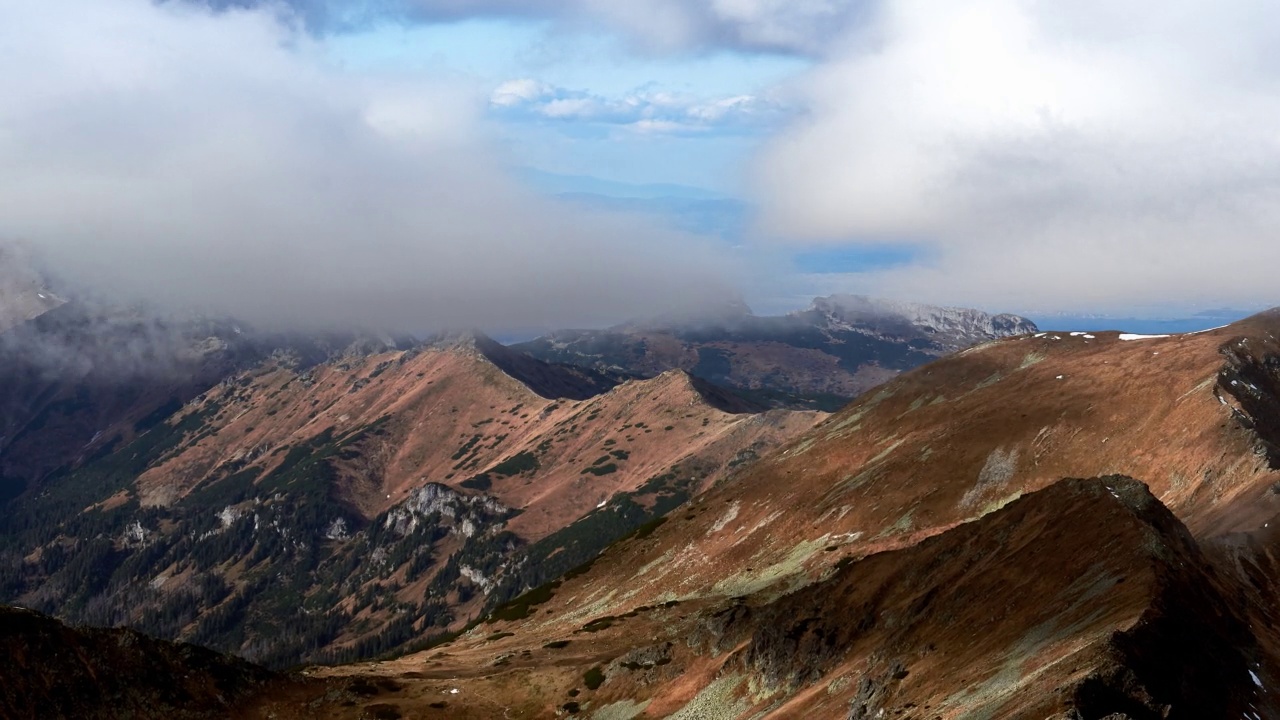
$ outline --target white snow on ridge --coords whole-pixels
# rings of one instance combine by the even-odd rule
[[[1131,341],[1151,339],[1165,338],[1172,337],[1168,334],[1150,335],[1123,333],[1118,336],[1121,341]]]
[[[1189,335],[1193,335],[1211,332],[1224,328],[1229,326],[1224,324],[1216,327],[1206,329],[1199,331],[1195,331],[1183,334]]]

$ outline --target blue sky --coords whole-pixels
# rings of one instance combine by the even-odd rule
[[[1280,8],[1262,0],[1199,3],[995,0],[445,0],[44,0],[0,6],[0,61],[24,71],[0,77],[0,241],[24,241],[57,261],[69,277],[166,303],[279,320],[527,328],[610,323],[708,306],[735,292],[761,313],[796,309],[818,294],[855,293],[1056,318],[1188,318],[1216,308],[1255,309],[1276,304],[1272,267],[1280,266],[1280,145],[1272,128],[1280,107]]]
[[[427,71],[456,75],[489,94],[486,115],[518,177],[540,191],[597,207],[646,214],[678,229],[717,237],[769,268],[790,267],[797,275],[852,274],[908,263],[923,251],[914,245],[857,243],[745,250],[753,215],[747,187],[748,165],[761,144],[801,110],[782,99],[781,87],[813,66],[811,59],[792,53],[727,49],[672,55],[637,54],[619,34],[565,30],[544,19],[481,18],[425,24],[383,22],[331,36],[326,43],[333,62],[352,69],[401,72]],[[804,306],[810,298],[805,288],[782,288],[764,283],[743,293],[759,312],[784,312]],[[559,102],[563,112],[548,111]]]
[[[780,105],[749,119],[730,113],[695,123],[686,112],[736,98],[762,98],[811,64],[803,58],[778,54],[751,54],[728,50],[693,56],[636,56],[617,35],[559,30],[548,21],[485,18],[434,24],[379,23],[375,26],[334,36],[326,41],[334,62],[351,68],[403,72],[422,70],[455,74],[492,95],[489,114],[515,163],[546,172],[589,176],[618,183],[687,185],[729,195],[740,194],[744,165],[759,141],[786,119],[788,109]],[[528,99],[512,97],[512,104],[503,106],[501,90],[519,82],[538,83],[543,94]],[[546,112],[549,104],[567,99],[581,101],[557,116]],[[641,122],[650,114],[667,125]]]

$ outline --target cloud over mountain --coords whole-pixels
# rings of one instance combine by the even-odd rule
[[[1280,246],[1272,239],[1280,219],[1280,144],[1271,123],[1280,107],[1275,87],[1280,71],[1272,50],[1280,39],[1280,10],[1256,0],[1234,0],[1209,6],[1195,2],[1054,3],[1025,0],[975,0],[946,4],[899,0],[882,4],[792,89],[805,115],[773,138],[756,164],[756,188],[769,234],[813,241],[925,242],[936,250],[927,262],[834,281],[911,297],[1019,307],[1112,308],[1164,301],[1247,304],[1274,297],[1269,269],[1280,259]]]
[[[313,28],[323,31],[340,31],[387,19],[429,21],[446,21],[477,17],[506,17],[549,18],[570,27],[603,26],[630,37],[638,47],[651,52],[698,52],[713,48],[820,55],[829,42],[876,3],[870,0],[632,0],[623,3],[616,0],[370,0],[354,3],[337,0],[288,0],[287,4],[309,20]],[[264,0],[187,0],[218,8],[265,5]]]
[[[377,0],[357,4],[323,0],[56,1],[6,10],[0,38],[26,72],[0,79],[7,104],[0,114],[1,236],[23,238],[96,268],[109,246],[128,269],[115,282],[211,303],[230,297],[244,306],[276,303],[276,313],[361,317],[450,307],[449,298],[468,297],[467,311],[515,303],[524,310],[518,324],[606,322],[660,297],[696,305],[711,268],[733,264],[698,241],[613,214],[572,211],[529,194],[510,179],[487,124],[520,124],[564,132],[517,136],[533,148],[522,162],[554,171],[590,172],[553,162],[577,142],[603,167],[642,163],[649,174],[698,152],[686,138],[707,137],[700,150],[723,174],[736,173],[743,149],[765,137],[747,176],[761,222],[738,255],[766,256],[819,245],[910,246],[912,261],[811,277],[773,270],[755,284],[783,286],[787,295],[856,292],[1013,310],[1133,311],[1157,305],[1250,307],[1275,301],[1269,268],[1279,261],[1280,143],[1274,133],[1280,11],[1258,0],[1057,4],[1038,0],[963,0],[943,7],[920,0],[640,0],[624,3],[601,0]],[[549,43],[566,33],[621,37],[634,57],[801,55],[811,67],[767,89],[681,94],[668,87],[624,93],[540,78],[536,61],[502,84],[411,72],[377,73],[343,70],[328,53],[328,35],[391,22],[439,22],[479,17],[527,19]],[[477,310],[461,320],[480,323],[495,314]],[[190,271],[159,273],[192,258]]]
[[[0,77],[0,237],[30,244],[73,280],[150,301],[292,324],[368,323],[415,331],[448,324],[508,328],[613,322],[660,305],[684,309],[722,295],[725,260],[700,239],[653,227],[632,216],[589,211],[538,197],[511,179],[484,128],[484,96],[445,77],[355,73],[330,64],[322,47],[275,8],[213,12],[201,6],[140,0],[53,0],[6,9],[0,35],[7,64],[24,70]]]

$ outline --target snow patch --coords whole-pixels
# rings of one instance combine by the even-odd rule
[[[1123,341],[1134,341],[1150,339],[1167,338],[1172,336],[1165,334],[1150,335],[1127,333],[1121,333],[1118,338]]]
[[[1184,333],[1184,335],[1195,335],[1212,332],[1221,329],[1228,327],[1228,325],[1221,325],[1215,327],[1199,331]]]

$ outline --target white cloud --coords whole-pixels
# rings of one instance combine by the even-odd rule
[[[771,141],[755,169],[757,197],[764,207],[765,232],[806,241],[866,239],[933,243],[929,262],[856,277],[858,289],[913,298],[1006,307],[1105,308],[1162,302],[1252,304],[1275,296],[1270,269],[1280,262],[1280,136],[1273,121],[1280,113],[1280,66],[1272,50],[1280,44],[1280,7],[1257,0],[1229,0],[1211,5],[1188,0],[1060,3],[1043,0],[968,0],[942,4],[920,0],[891,0],[866,24],[849,29],[824,62],[795,85],[792,101],[808,111]]]
[[[371,14],[414,12],[425,19],[504,14],[550,18],[557,28],[611,29],[634,39],[647,52],[783,51],[812,57],[815,68],[768,96],[690,97],[644,89],[619,97],[558,88],[528,77],[502,84],[486,99],[431,79],[354,77],[325,67],[316,48],[263,11],[212,17],[173,3],[156,8],[142,1],[55,0],[0,10],[0,42],[10,66],[30,70],[0,77],[0,212],[11,234],[62,239],[45,243],[81,258],[94,237],[129,237],[124,246],[144,259],[164,254],[165,238],[179,237],[201,252],[220,246],[255,269],[288,266],[268,259],[375,237],[382,248],[439,247],[393,270],[428,272],[429,282],[395,281],[410,305],[424,305],[422,286],[453,290],[456,278],[487,275],[478,258],[501,258],[486,289],[504,288],[524,265],[559,288],[576,276],[547,257],[580,259],[573,269],[610,262],[590,237],[619,237],[607,249],[643,268],[630,282],[587,285],[558,307],[576,311],[592,291],[642,298],[641,285],[669,269],[662,257],[686,252],[678,239],[659,240],[651,252],[638,231],[608,218],[576,218],[562,234],[560,214],[507,182],[481,133],[485,112],[557,128],[592,126],[610,143],[615,130],[647,135],[710,135],[718,131],[777,132],[756,160],[753,198],[763,207],[763,234],[803,243],[860,240],[927,246],[918,263],[837,278],[841,289],[1016,310],[1030,307],[1092,310],[1164,302],[1255,305],[1273,293],[1269,269],[1280,261],[1280,133],[1272,128],[1280,110],[1280,9],[1260,0],[1081,2],[1038,0],[867,0],[521,0],[395,0]],[[313,272],[326,283],[369,260],[338,255],[330,269]],[[551,238],[548,254],[522,237]],[[296,0],[317,12],[341,4]],[[173,278],[182,289],[203,287],[190,277]],[[529,314],[557,315],[535,302]],[[332,301],[337,310],[362,303]]]
[[[779,102],[764,97],[743,95],[707,100],[690,95],[650,90],[639,90],[618,98],[613,98],[557,87],[531,79],[518,79],[502,83],[491,93],[490,104],[492,109],[505,117],[595,123],[628,127],[639,132],[673,134],[711,130],[733,131],[750,130],[761,131],[779,123],[788,112]]]
[[[700,239],[654,228],[633,217],[586,211],[536,197],[507,176],[484,131],[485,98],[443,79],[416,75],[382,76],[350,73],[326,64],[322,46],[293,30],[274,8],[213,14],[196,6],[143,0],[48,0],[6,5],[0,12],[0,59],[13,71],[0,76],[0,236],[33,244],[73,280],[170,305],[236,314],[261,322],[329,324],[363,323],[410,330],[471,324],[496,329],[610,322],[669,306],[695,306],[723,293],[724,258]],[[512,85],[509,96],[532,91]]]
[[[625,2],[614,0],[545,0],[525,4],[526,9],[537,7],[553,13],[558,9],[570,17],[586,17],[606,24],[634,38],[643,46],[655,51],[678,52],[725,48],[750,51],[786,52],[807,55],[822,55],[830,41],[859,17],[874,0],[632,0]],[[428,8],[438,5],[438,0],[418,0],[419,6]]]
[[[554,93],[554,88],[532,79],[525,78],[507,81],[499,85],[492,93],[490,101],[493,105],[500,107],[514,107],[550,96]]]
[[[315,27],[339,30],[389,17],[435,21],[490,16],[551,18],[564,26],[606,26],[631,38],[642,48],[656,52],[696,52],[719,48],[821,55],[827,43],[877,0],[368,0],[356,3],[345,0],[281,0],[309,17]],[[258,6],[272,4],[265,0],[186,0],[218,7]]]

